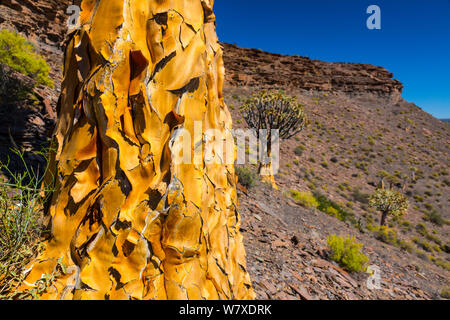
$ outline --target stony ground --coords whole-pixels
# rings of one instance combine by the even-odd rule
[[[241,229],[243,233],[248,257],[248,266],[258,299],[301,299],[305,300],[324,299],[341,299],[346,300],[365,299],[440,299],[440,293],[444,283],[448,283],[449,273],[434,265],[386,244],[376,241],[369,235],[361,234],[352,227],[317,210],[308,210],[298,206],[279,192],[264,184],[260,185],[247,194],[240,192],[240,210],[243,221]],[[368,290],[367,283],[368,274],[347,272],[328,259],[326,237],[331,234],[355,235],[358,242],[366,243],[363,251],[370,259],[370,264],[378,266],[381,270],[381,289]]]

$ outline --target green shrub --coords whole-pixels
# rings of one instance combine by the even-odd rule
[[[0,63],[6,64],[13,69],[36,80],[37,84],[47,85],[45,86],[53,87],[53,83],[49,77],[50,68],[44,59],[37,54],[33,45],[20,35],[18,33],[9,31],[4,29],[5,30],[0,30]]]
[[[450,271],[450,262],[442,260],[438,258],[434,260],[435,264],[436,264],[441,267],[448,271]]]
[[[238,181],[240,184],[248,189],[250,189],[256,185],[256,176],[255,174],[250,168],[246,167],[236,167],[235,169],[238,179]]]
[[[446,299],[450,299],[450,288],[444,288],[441,292],[441,297],[445,298]]]
[[[361,192],[359,188],[355,188],[352,195],[354,200],[363,204],[368,204],[369,202],[370,195],[365,193]]]
[[[381,226],[374,229],[375,233],[377,239],[383,242],[394,245],[397,245],[397,236],[396,232],[392,229],[386,226]]]
[[[290,190],[290,193],[295,202],[301,205],[306,208],[317,208],[319,204],[316,199],[311,192],[300,192],[296,190]]]
[[[427,241],[423,240],[424,241],[420,241],[417,243],[419,247],[420,247],[424,250],[428,252],[432,252],[433,250],[432,246]]]
[[[398,242],[398,246],[401,247],[399,248],[410,253],[414,252],[413,251],[413,247],[411,243],[407,241],[401,240],[399,240]]]
[[[448,254],[450,254],[450,243],[445,244],[441,245],[441,247],[442,251],[443,251]]]
[[[331,235],[327,238],[331,256],[330,254],[331,259],[335,261],[345,268],[350,271],[361,272],[366,270],[366,265],[369,260],[369,258],[362,253],[361,250],[363,246],[362,244],[355,242],[355,237],[350,237],[344,238],[340,236],[335,235]]]
[[[440,226],[444,226],[442,225],[446,224],[446,220],[435,210],[434,210],[427,212],[424,217],[424,220],[429,221],[434,224]]]
[[[306,148],[306,147],[302,145],[298,145],[294,150],[294,153],[299,156],[301,156]]]
[[[404,221],[401,221],[400,225],[401,227],[405,232],[413,230],[412,229],[411,222],[407,220],[402,220]]]
[[[422,250],[418,249],[417,251],[416,249],[416,255],[421,259],[427,261],[429,261],[429,258],[426,253]]]
[[[425,237],[428,233],[426,226],[422,223],[418,223],[416,226],[416,231],[421,235]]]
[[[350,221],[351,224],[356,225],[357,225],[357,223],[355,219],[353,214],[349,212],[344,209],[338,204],[335,202],[330,200],[320,193],[321,192],[316,191],[315,193],[314,191],[314,196],[318,202],[319,204],[318,209],[323,212],[335,217],[342,221]]]
[[[331,216],[338,218],[339,218],[339,211],[333,207],[330,206],[325,208],[324,212]]]

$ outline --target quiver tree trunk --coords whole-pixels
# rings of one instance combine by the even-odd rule
[[[191,146],[214,143],[194,134],[194,121],[202,121],[202,130],[215,129],[224,134],[231,128],[231,118],[222,96],[224,73],[222,54],[215,31],[215,18],[212,10],[213,0],[84,0],[82,4],[80,25],[70,36],[65,53],[64,78],[58,110],[58,122],[53,142],[55,150],[52,162],[55,191],[46,211],[51,229],[51,238],[45,242],[45,250],[33,263],[22,289],[28,290],[38,285],[42,275],[56,275],[56,279],[41,296],[47,299],[251,299],[254,295],[246,268],[245,253],[240,229],[240,217],[237,211],[236,181],[233,164],[182,164],[175,161],[181,155],[172,149],[171,141],[180,127],[191,133]]]
[[[387,209],[386,211],[382,211],[381,219],[380,222],[380,226],[385,226],[386,224],[386,219],[389,213],[389,212]]]
[[[260,160],[260,163],[258,169],[258,173],[261,177],[262,182],[270,184],[273,188],[277,190],[279,189],[276,183],[274,176],[274,172],[272,154],[272,135],[270,129],[269,131],[265,148],[262,153],[264,153]]]

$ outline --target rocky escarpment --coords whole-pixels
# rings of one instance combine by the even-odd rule
[[[287,56],[279,54],[264,52],[258,49],[250,49],[242,48],[232,44],[222,43],[224,51],[224,60],[226,71],[226,86],[243,86],[265,88],[272,88],[277,87],[285,89],[294,88],[306,91],[341,92],[351,96],[369,94],[391,99],[397,101],[401,94],[403,86],[399,81],[393,78],[393,74],[382,67],[359,63],[331,63],[298,56]],[[62,52],[67,27],[66,22],[69,17],[66,11],[69,5],[80,3],[76,0],[51,0],[45,1],[37,0],[4,0],[0,5],[0,28],[14,29],[27,37],[47,59],[52,69],[52,75],[58,89],[61,78]]]
[[[384,68],[360,63],[331,63],[298,56],[289,56],[265,52],[258,49],[248,49],[239,47],[235,45],[223,43],[225,55],[224,61],[227,72],[226,79],[229,86],[242,86],[266,88],[280,87],[286,89],[293,88],[307,91],[336,92],[343,92],[349,95],[373,94],[380,97],[393,98],[395,102],[400,97],[403,86],[398,80],[393,79],[393,75]]]

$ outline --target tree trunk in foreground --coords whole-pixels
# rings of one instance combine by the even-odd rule
[[[175,159],[181,156],[172,150],[171,140],[177,129],[183,128],[191,133],[193,147],[203,140],[194,136],[194,121],[202,121],[203,130],[214,129],[224,133],[231,128],[231,118],[222,96],[224,73],[222,54],[215,31],[215,17],[212,10],[213,0],[83,0],[79,28],[71,34],[65,54],[64,73],[54,144],[56,150],[52,160],[56,190],[47,211],[51,227],[51,239],[47,241],[45,250],[30,267],[30,271],[21,289],[31,289],[44,274],[51,274],[58,270],[57,278],[43,295],[42,299],[253,299],[254,295],[246,268],[243,239],[239,231],[240,217],[237,211],[236,181],[233,164],[176,164]]]

